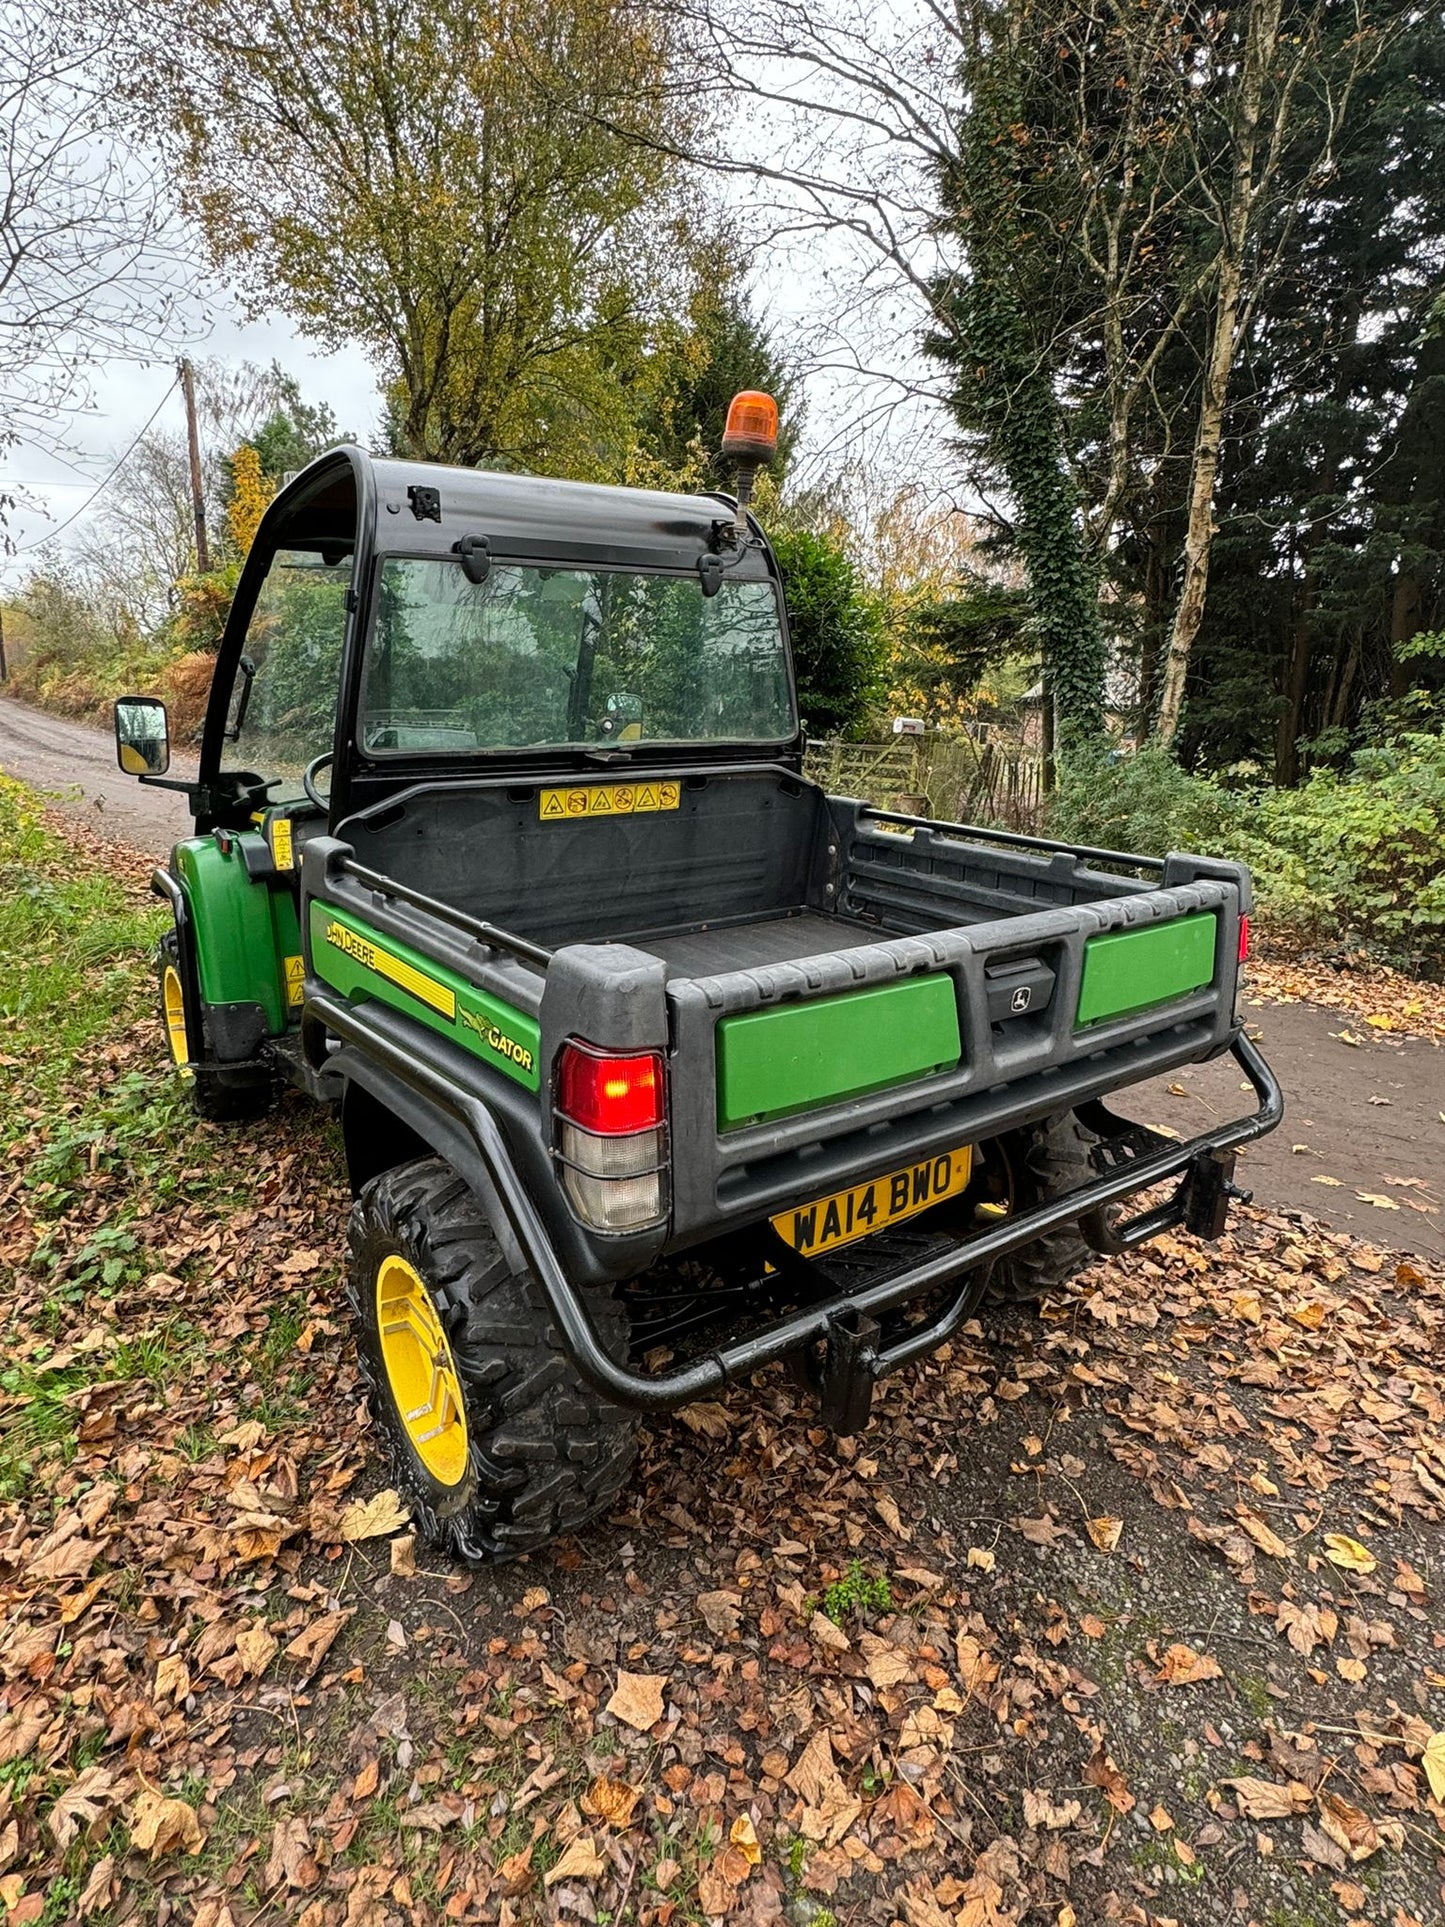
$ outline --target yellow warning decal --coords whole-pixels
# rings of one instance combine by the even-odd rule
[[[613,816],[676,810],[680,805],[680,784],[675,781],[650,781],[633,784],[593,784],[541,790],[539,802],[539,818],[548,821],[577,820],[588,817]]]
[[[291,820],[283,817],[274,817],[269,824],[273,860],[278,870],[291,870],[294,863]]]
[[[287,1006],[295,1008],[302,1005],[305,968],[304,959],[300,954],[284,958],[284,966]]]
[[[357,935],[334,920],[326,926],[326,942],[336,947],[357,962],[405,990],[449,1020],[456,1021],[456,999],[452,990],[369,940]]]

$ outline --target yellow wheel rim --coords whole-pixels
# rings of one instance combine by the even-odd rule
[[[185,1068],[189,1061],[183,991],[180,977],[174,966],[166,965],[162,974],[162,999],[164,1020],[171,1053],[177,1067]]]
[[[376,1310],[382,1357],[392,1397],[414,1452],[432,1478],[443,1486],[455,1486],[464,1477],[468,1462],[467,1427],[462,1392],[452,1352],[428,1290],[416,1269],[398,1254],[383,1258],[376,1277]]]

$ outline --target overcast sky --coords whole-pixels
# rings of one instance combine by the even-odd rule
[[[904,401],[904,385],[920,373],[915,347],[923,317],[906,296],[860,315],[853,297],[878,264],[836,236],[797,230],[756,255],[751,278],[757,311],[776,341],[801,367],[804,426],[793,473],[795,481],[809,484],[837,471],[846,460],[868,459],[893,482],[924,481],[933,494],[950,498],[959,481],[939,408]],[[0,582],[12,585],[30,569],[62,557],[86,528],[88,500],[159,406],[157,425],[180,429],[184,418],[172,360],[147,366],[119,361],[93,371],[91,407],[68,422],[69,457],[58,457],[24,441],[0,454],[0,485],[18,486],[23,502],[10,516],[9,533],[18,553],[0,561]],[[184,318],[190,338],[181,344],[194,358],[267,365],[274,361],[297,380],[305,400],[330,406],[341,429],[366,439],[377,423],[379,399],[374,371],[358,349],[323,355],[301,339],[282,314],[246,324],[222,289],[197,292]],[[754,184],[734,175],[719,183],[741,235],[777,233],[778,207],[753,205]],[[745,111],[734,125],[738,149],[772,156],[783,133],[771,110],[759,117]],[[894,0],[899,21],[906,21],[909,0]]]

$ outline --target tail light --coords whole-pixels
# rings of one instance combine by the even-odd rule
[[[1248,959],[1250,947],[1250,923],[1248,914],[1241,914],[1239,921],[1238,950],[1238,961],[1241,965]]]
[[[664,1217],[668,1208],[666,1122],[663,1058],[659,1052],[612,1054],[576,1039],[567,1041],[559,1055],[553,1105],[558,1131],[557,1155],[563,1168],[565,1190],[578,1215],[596,1230],[619,1232],[654,1224]]]

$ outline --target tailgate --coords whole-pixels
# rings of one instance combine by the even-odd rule
[[[1240,906],[1236,884],[1210,879],[1099,904],[1080,905],[919,935],[777,965],[672,982],[668,988],[675,1048],[673,1079],[677,1232],[685,1241],[705,1227],[741,1221],[990,1136],[1221,1050],[1234,1034]]]

